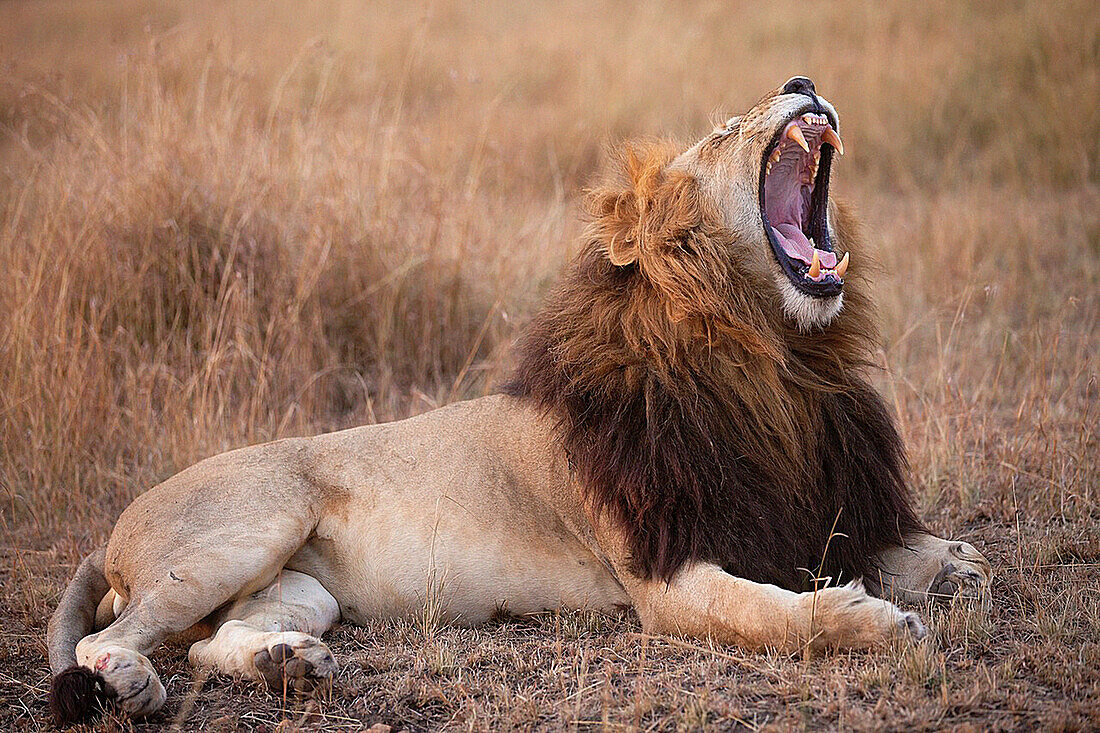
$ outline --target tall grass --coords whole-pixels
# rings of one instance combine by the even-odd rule
[[[228,80],[204,91],[220,102],[205,106],[197,92],[167,93],[153,68],[126,87],[126,103],[136,109],[125,125],[65,107],[58,110],[67,127],[43,146],[27,146],[7,181],[3,207],[3,289],[4,484],[32,489],[12,492],[17,505],[38,521],[72,510],[56,500],[90,501],[113,483],[122,502],[133,490],[128,475],[135,467],[148,480],[235,444],[341,425],[357,419],[400,415],[439,402],[480,382],[468,367],[489,352],[500,330],[499,303],[509,282],[491,275],[506,260],[486,246],[487,221],[451,213],[445,183],[430,177],[395,177],[380,189],[384,167],[401,165],[397,142],[385,156],[365,152],[383,147],[383,132],[353,139],[333,124],[310,124],[310,113],[260,131],[235,102],[240,86]]]
[[[878,285],[886,333],[884,388],[898,406],[925,512],[1004,518],[1023,508],[1072,520],[1096,512],[1100,256],[1100,20],[1091,3],[993,5],[949,3],[664,3],[468,4],[443,0],[433,3],[95,3],[11,2],[0,5],[0,467],[7,545],[51,550],[67,561],[101,538],[132,496],[203,456],[242,444],[404,416],[491,389],[508,366],[507,345],[572,250],[579,192],[597,169],[605,144],[635,135],[696,136],[795,73],[809,74],[840,111],[848,154],[836,168],[835,193],[858,204],[884,267]]]

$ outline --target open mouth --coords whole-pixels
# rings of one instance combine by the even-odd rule
[[[829,172],[834,150],[843,153],[843,144],[825,114],[806,112],[796,116],[777,132],[775,139],[765,151],[760,170],[760,198],[762,222],[776,258],[787,277],[798,290],[815,297],[831,297],[841,293],[848,264],[847,252],[839,261],[829,238],[827,218]]]

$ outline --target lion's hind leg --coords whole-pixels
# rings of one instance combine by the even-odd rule
[[[139,717],[147,716],[157,711],[165,702],[166,691],[147,655],[165,641],[192,630],[202,628],[204,615],[215,601],[186,594],[179,598],[180,589],[169,586],[156,589],[126,603],[113,591],[104,597],[97,610],[97,623],[109,622],[102,630],[84,637],[77,643],[75,651],[78,668],[92,673],[91,679],[102,685],[102,697],[110,699],[127,714]]]
[[[76,646],[77,665],[95,673],[102,682],[107,696],[113,699],[118,706],[130,715],[143,716],[153,713],[162,706],[166,698],[165,689],[147,656],[170,632],[158,623],[152,608],[153,604],[140,602],[129,605],[117,619],[101,631],[84,637]]]
[[[337,602],[315,578],[299,572],[284,570],[270,586],[239,600],[219,615],[220,626],[212,637],[197,642],[190,647],[189,658],[195,666],[250,679],[262,680],[276,689],[308,692],[328,685],[337,669],[333,654],[318,638],[339,620],[340,612]]]
[[[194,509],[186,501],[183,511],[166,501],[155,504],[152,491],[137,499],[119,520],[108,545],[104,569],[118,597],[125,592],[128,597],[111,599],[111,614],[101,599],[103,621],[118,610],[120,615],[103,630],[84,637],[75,645],[76,664],[92,674],[80,673],[85,682],[93,678],[102,684],[104,696],[113,699],[125,713],[145,717],[163,706],[166,692],[147,656],[162,643],[191,629],[222,607],[272,583],[288,558],[300,547],[313,525],[287,512],[252,510],[233,522],[204,516],[196,517],[196,512],[208,515],[227,508],[209,500]]]

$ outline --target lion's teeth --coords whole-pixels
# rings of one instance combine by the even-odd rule
[[[805,152],[809,152],[810,149],[805,137],[800,128],[797,124],[792,124],[787,127],[786,136],[798,144]]]
[[[815,248],[812,257],[812,261],[808,273],[812,279],[817,279],[821,273],[821,264],[820,259]]]
[[[769,160],[769,161],[766,166],[766,175],[770,174],[772,167],[773,163]]]
[[[837,150],[840,155],[844,155],[844,147],[840,137],[832,127],[827,127],[822,135],[822,142],[829,143]]]
[[[773,163],[778,161],[780,157],[780,151],[778,145],[773,151],[770,156],[769,160]]]
[[[842,259],[837,265],[835,269],[835,273],[838,278],[843,278],[844,275],[848,267],[850,252],[846,252]]]

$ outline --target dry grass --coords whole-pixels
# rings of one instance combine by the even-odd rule
[[[135,494],[203,456],[245,443],[404,416],[491,389],[508,365],[507,344],[571,251],[579,192],[595,171],[606,142],[643,134],[692,137],[794,73],[808,73],[841,112],[848,154],[835,171],[834,191],[859,204],[884,265],[877,289],[885,327],[883,391],[893,398],[911,454],[921,511],[933,527],[982,546],[999,570],[989,615],[945,608],[935,613],[933,640],[879,654],[789,660],[641,638],[632,618],[556,615],[472,631],[399,623],[335,631],[332,644],[345,666],[331,700],[305,703],[223,680],[195,682],[179,650],[161,654],[173,717],[187,728],[351,727],[377,720],[408,728],[619,727],[1094,728],[1100,725],[1100,383],[1100,17],[1093,4],[829,3],[574,3],[540,7],[508,3],[270,3],[52,2],[13,0],[0,5],[0,483],[3,489],[0,619],[0,724],[18,729],[44,726],[44,622],[77,558],[106,536],[112,521]],[[106,718],[104,730],[132,725]]]

